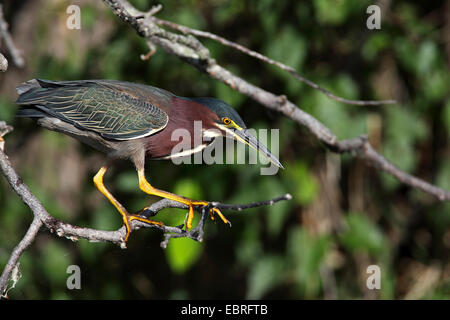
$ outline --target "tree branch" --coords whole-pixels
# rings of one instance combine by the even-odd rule
[[[335,95],[329,91],[321,87],[317,84],[297,73],[295,69],[280,62],[274,60],[255,51],[249,49],[237,43],[228,40],[212,33],[194,29],[168,21],[153,17],[154,22],[158,25],[166,26],[183,33],[184,35],[190,34],[198,37],[207,38],[218,42],[225,46],[231,47],[243,53],[260,60],[269,64],[274,65],[290,74],[299,81],[304,83],[312,88],[321,92],[330,98],[336,101],[348,104],[365,106],[370,105],[393,104],[397,102],[391,99],[378,101],[370,100],[358,100],[346,99]],[[152,15],[157,12],[153,9],[152,9]]]
[[[126,248],[126,244],[123,240],[126,234],[126,230],[124,226],[115,231],[98,230],[89,228],[84,228],[64,222],[51,216],[18,175],[4,152],[3,144],[0,144],[0,169],[12,188],[19,196],[22,200],[31,210],[34,216],[33,221],[24,237],[13,251],[7,264],[4,269],[0,278],[0,296],[6,292],[8,283],[12,273],[16,267],[19,259],[24,250],[30,246],[34,240],[41,226],[44,226],[61,237],[65,237],[74,241],[83,238],[93,242],[103,241],[110,242],[120,245],[122,248]],[[209,214],[209,209],[213,207],[221,209],[239,211],[250,208],[271,205],[279,201],[291,199],[291,195],[285,194],[283,196],[270,200],[248,204],[225,204],[218,202],[213,202],[208,206],[194,208],[203,215],[200,222],[194,229],[187,231],[182,229],[182,226],[176,227],[152,225],[135,220],[131,221],[131,231],[143,228],[154,228],[162,230],[166,235],[161,247],[165,248],[171,238],[187,237],[197,241],[202,241],[203,237],[205,220]],[[147,210],[155,214],[166,208],[173,208],[188,209],[188,206],[169,199],[164,199],[152,204]],[[6,125],[5,121],[0,121],[0,141],[3,142],[3,135],[11,131],[13,127]]]
[[[224,82],[232,88],[248,96],[268,108],[278,111],[299,124],[304,126],[331,151],[339,153],[354,153],[380,169],[390,174],[402,182],[434,196],[441,201],[450,201],[450,192],[400,170],[372,148],[366,136],[339,141],[332,131],[316,119],[296,106],[283,95],[277,95],[253,85],[222,67],[211,57],[209,51],[195,36],[212,39],[287,71],[297,79],[322,92],[332,99],[347,103],[361,105],[371,105],[394,102],[392,100],[378,101],[349,100],[336,96],[300,75],[292,68],[209,32],[200,31],[159,19],[152,15],[161,9],[156,7],[147,13],[136,10],[127,0],[102,0],[111,7],[116,15],[136,30],[138,34],[146,39],[153,54],[152,44],[158,45],[167,52],[180,58],[208,74],[214,79]],[[9,280],[17,267],[20,256],[33,242],[42,226],[61,237],[65,237],[74,241],[83,238],[93,242],[100,241],[112,242],[125,248],[124,237],[126,233],[125,227],[112,231],[83,228],[64,222],[50,215],[17,174],[3,150],[3,135],[13,129],[0,121],[0,168],[13,189],[33,213],[33,221],[24,237],[14,249],[0,277],[0,295],[6,291]],[[204,225],[209,213],[208,206],[194,208],[202,214],[199,224],[189,232],[179,227],[149,225],[136,220],[131,222],[131,230],[142,228],[157,228],[166,233],[160,247],[165,248],[171,238],[187,237],[197,241],[203,241]],[[0,34],[3,38],[15,64],[20,67],[24,65],[23,58],[13,43],[7,29],[7,25],[3,18],[3,13],[0,5]],[[271,205],[279,201],[291,199],[291,195],[287,194],[272,200],[243,205],[234,205],[214,202],[209,205],[217,208],[239,211],[254,207]],[[155,214],[166,208],[188,209],[186,205],[163,198],[149,207],[150,211]],[[176,34],[160,28],[159,24],[179,31],[184,34]],[[0,68],[7,66],[7,60],[0,54]]]
[[[28,230],[23,238],[19,243],[14,249],[0,277],[0,297],[6,296],[8,283],[14,270],[18,264],[18,261],[23,252],[32,244],[40,228],[43,224],[41,220],[36,216],[34,216],[33,220]]]
[[[156,18],[152,15],[158,11],[154,8],[148,13],[137,10],[127,0],[103,0],[121,20],[133,27],[140,36],[159,46],[168,53],[178,57],[214,78],[228,85],[233,89],[253,99],[269,109],[277,111],[305,127],[331,151],[339,153],[350,153],[358,155],[377,168],[390,174],[401,182],[431,195],[441,201],[450,201],[450,192],[411,175],[399,169],[385,158],[374,150],[365,136],[340,141],[332,131],[314,117],[300,109],[283,95],[278,95],[258,87],[235,75],[218,64],[210,55],[209,50],[193,35],[208,37],[246,53],[268,63],[274,64],[290,73],[298,79],[293,69],[253,51],[215,35],[195,30]],[[159,27],[158,24],[170,27],[189,35],[172,33]],[[327,94],[330,98],[348,103],[352,102],[337,99]],[[312,87],[325,93],[323,89],[311,85]],[[379,103],[394,102],[392,101],[382,101]]]

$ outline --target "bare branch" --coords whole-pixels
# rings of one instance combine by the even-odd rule
[[[399,169],[374,150],[365,136],[339,141],[332,131],[316,119],[296,106],[283,95],[280,96],[260,88],[235,75],[221,66],[211,57],[207,48],[203,46],[199,40],[192,35],[191,28],[184,29],[190,35],[175,34],[159,27],[158,24],[161,20],[137,10],[127,0],[102,0],[112,8],[114,13],[122,20],[134,28],[140,36],[161,47],[167,52],[180,58],[208,74],[213,78],[227,84],[233,89],[244,94],[270,109],[278,111],[305,127],[332,151],[340,153],[354,153],[380,169],[390,174],[403,183],[412,187],[417,188],[435,197],[441,201],[450,201],[450,192],[411,175]],[[216,39],[221,38],[215,35]]]
[[[10,53],[14,63],[17,67],[21,68],[25,66],[25,62],[19,49],[15,45],[9,32],[8,31],[8,25],[4,19],[3,12],[3,8],[1,4],[0,5],[0,38],[3,38],[6,46]],[[7,60],[6,63],[6,68],[2,69],[2,65],[6,59],[0,54],[0,71],[5,71],[7,68]],[[3,58],[5,60],[2,60],[2,56]]]
[[[14,249],[4,269],[0,278],[0,297],[6,296],[7,291],[7,287],[12,274],[15,268],[17,267],[18,261],[23,252],[32,244],[40,228],[43,224],[41,220],[35,216],[28,230],[23,238],[19,243]]]
[[[250,56],[272,65],[274,65],[283,70],[291,74],[293,77],[311,87],[321,92],[330,98],[336,101],[348,104],[365,106],[370,105],[393,104],[397,102],[391,99],[389,100],[357,100],[347,99],[337,96],[308,79],[300,75],[295,69],[280,62],[274,60],[255,51],[249,49],[237,43],[228,40],[212,33],[194,29],[165,20],[153,17],[154,22],[159,25],[166,26],[183,33],[184,34],[191,34],[199,37],[211,39],[220,43],[225,46],[231,47]]]
[[[16,268],[18,261],[24,250],[30,246],[34,240],[41,226],[43,225],[53,233],[54,232],[61,237],[65,237],[73,241],[83,238],[93,242],[103,241],[110,242],[117,244],[124,248],[127,246],[123,240],[126,234],[126,230],[124,226],[115,231],[98,230],[89,228],[82,228],[62,221],[51,216],[42,205],[38,199],[34,196],[14,169],[4,151],[3,148],[0,148],[0,169],[12,188],[19,196],[22,200],[31,210],[34,216],[33,221],[24,237],[13,251],[7,264],[4,269],[0,278],[0,295],[4,294],[7,289],[8,282],[14,269]],[[204,230],[204,223],[210,208],[214,207],[221,209],[240,211],[245,209],[262,206],[272,205],[279,201],[291,199],[291,195],[285,194],[286,195],[270,200],[248,204],[225,204],[218,202],[214,202],[207,206],[194,208],[203,215],[200,224],[193,229],[188,231],[182,229],[182,226],[178,227],[151,225],[139,221],[133,220],[131,224],[131,231],[141,228],[154,228],[162,230],[166,235],[165,240],[160,244],[164,249],[167,245],[168,241],[172,238],[188,237],[197,241],[202,241]],[[148,210],[155,214],[166,208],[172,208],[189,209],[186,205],[167,199],[163,199],[149,206]],[[13,127],[6,125],[5,121],[0,121],[0,137],[3,142],[3,135],[11,131]]]

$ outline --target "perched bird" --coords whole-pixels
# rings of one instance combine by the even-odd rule
[[[208,205],[207,201],[190,199],[153,187],[146,179],[144,169],[145,159],[169,159],[199,152],[214,140],[209,132],[209,138],[191,142],[191,148],[177,154],[171,151],[179,142],[171,139],[174,130],[182,128],[194,134],[194,121],[202,121],[201,135],[208,135],[208,129],[216,129],[216,136],[229,134],[235,139],[244,143],[266,155],[277,166],[282,167],[280,163],[255,137],[250,134],[241,118],[235,110],[223,101],[212,98],[189,98],[177,96],[165,90],[141,84],[111,80],[54,81],[34,79],[17,86],[19,96],[16,103],[21,105],[16,116],[38,118],[38,124],[48,129],[69,135],[107,154],[107,160],[95,176],[93,180],[98,189],[116,208],[122,216],[127,231],[124,241],[128,240],[131,231],[130,222],[136,220],[151,224],[163,225],[162,223],[148,219],[148,212],[145,208],[136,214],[129,213],[106,188],[103,182],[103,178],[108,168],[117,158],[129,158],[135,165],[138,175],[140,189],[148,194],[170,199],[187,205],[189,209],[186,221],[186,228],[191,229],[194,215],[194,207]],[[215,213],[226,223],[230,223],[217,207],[210,210],[211,219]]]

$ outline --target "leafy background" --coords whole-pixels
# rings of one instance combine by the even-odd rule
[[[165,251],[159,247],[163,234],[152,230],[133,232],[126,251],[111,244],[61,239],[44,231],[19,261],[23,276],[9,295],[13,299],[182,299],[187,298],[382,299],[450,299],[450,206],[404,185],[349,155],[338,156],[329,152],[305,130],[282,116],[272,112],[160,50],[147,62],[138,58],[149,50],[131,28],[119,21],[101,1],[32,0],[26,1],[3,1],[5,13],[18,47],[23,50],[28,65],[23,71],[13,67],[0,77],[0,118],[14,125],[15,131],[7,136],[7,152],[23,179],[52,214],[76,225],[112,230],[119,228],[122,220],[112,206],[96,191],[91,179],[102,163],[102,155],[68,137],[38,128],[32,121],[15,119],[15,86],[33,77],[61,80],[99,78],[118,79],[151,84],[185,96],[213,96],[224,100],[237,109],[250,128],[280,128],[280,158],[286,169],[273,176],[260,176],[258,165],[174,165],[170,162],[152,161],[147,170],[151,184],[186,196],[235,203],[261,200],[289,192],[295,199],[271,207],[227,214],[233,223],[232,229],[220,223],[208,222],[203,244],[184,239],[172,240]],[[373,107],[343,105],[298,82],[284,72],[208,40],[204,41],[218,62],[255,84],[279,94],[283,94],[331,128],[341,139],[367,133],[374,147],[400,168],[450,190],[450,99],[449,95],[450,33],[450,1],[379,1],[382,11],[382,30],[368,30],[366,8],[373,2],[364,0],[312,1],[173,0],[164,2],[160,18],[219,34],[293,67],[302,74],[338,95],[353,99],[397,99],[399,104]],[[24,234],[33,217],[2,178],[0,184],[0,266],[4,266],[11,251]],[[106,176],[106,184],[130,210],[138,210],[153,200],[138,190],[136,173],[129,162],[121,162]],[[380,265],[382,275],[381,291],[366,289],[367,267],[372,264]],[[66,29],[67,6],[75,3],[81,7],[82,30]],[[79,264],[82,274],[82,290],[66,289],[67,266]],[[158,218],[174,226],[183,222],[185,212],[174,209],[158,214]],[[140,9],[147,10],[155,1],[132,1]]]

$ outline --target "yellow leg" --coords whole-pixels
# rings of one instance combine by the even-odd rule
[[[112,203],[122,216],[123,221],[126,228],[126,235],[124,241],[127,242],[131,232],[130,223],[133,220],[138,220],[146,223],[159,225],[162,226],[164,225],[160,222],[154,221],[143,218],[136,215],[129,214],[126,210],[115,198],[112,194],[108,191],[103,182],[103,177],[107,170],[107,166],[103,166],[96,174],[93,179],[94,183],[100,192]]]
[[[188,215],[186,222],[186,227],[191,230],[192,226],[192,223],[194,216],[193,206],[204,206],[210,204],[206,201],[198,201],[189,199],[169,192],[157,189],[150,185],[150,183],[146,180],[145,176],[144,169],[138,170],[139,186],[141,190],[148,194],[172,200],[185,204],[189,206],[189,210]],[[214,219],[213,213],[217,213],[224,223],[231,224],[226,217],[222,214],[220,210],[216,208],[212,208],[210,212],[211,219]]]

